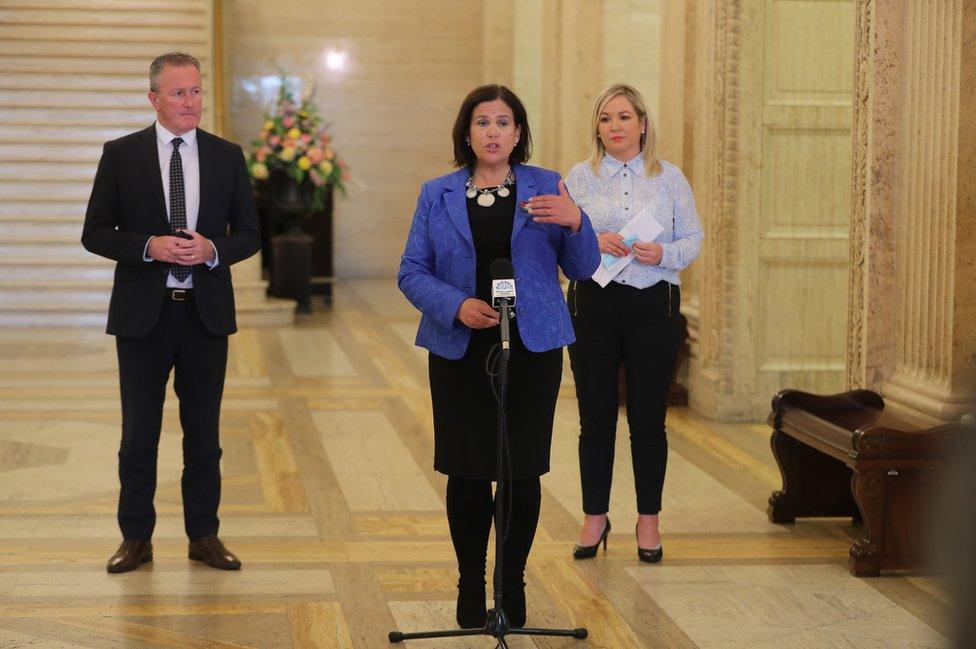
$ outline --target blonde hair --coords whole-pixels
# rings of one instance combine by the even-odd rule
[[[598,97],[595,102],[592,120],[592,127],[593,149],[589,162],[594,173],[599,174],[600,163],[606,154],[606,150],[599,136],[599,126],[600,114],[610,100],[619,95],[625,96],[633,107],[639,119],[643,120],[646,125],[645,133],[642,133],[640,142],[645,164],[645,169],[648,176],[656,176],[662,172],[662,167],[656,152],[656,134],[651,117],[648,113],[644,99],[636,89],[626,84],[615,84],[604,90]]]

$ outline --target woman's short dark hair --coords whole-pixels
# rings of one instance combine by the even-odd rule
[[[531,136],[525,108],[517,96],[504,85],[491,84],[477,87],[467,95],[462,103],[452,130],[454,149],[454,164],[458,167],[466,166],[473,169],[477,159],[475,154],[468,142],[469,134],[473,111],[480,103],[501,99],[512,111],[515,125],[521,127],[520,136],[509,157],[509,164],[514,165],[528,161],[531,155]]]

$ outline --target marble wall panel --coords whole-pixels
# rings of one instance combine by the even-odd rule
[[[850,199],[850,130],[845,128],[825,129],[797,127],[767,127],[764,138],[763,167],[763,207],[761,236],[800,236],[846,238],[849,225]],[[810,193],[820,190],[815,200],[811,200]]]
[[[850,34],[854,18],[854,4],[844,0],[768,0],[766,9],[768,17],[766,39],[765,94],[767,102],[808,104],[812,101],[819,103],[849,105],[853,81],[853,39],[838,40],[825,47],[824,34]]]
[[[843,349],[838,349],[835,341],[844,339],[847,318],[845,310],[835,311],[822,309],[815,295],[843,293],[847,284],[847,268],[845,263],[825,260],[796,262],[787,261],[765,262],[759,285],[761,300],[761,324],[758,334],[761,371],[839,371],[843,369],[845,357]],[[797,337],[803,338],[804,344],[796,344]],[[789,329],[785,329],[785,321],[789,321]]]

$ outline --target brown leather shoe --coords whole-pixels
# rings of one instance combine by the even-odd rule
[[[212,567],[224,570],[238,570],[241,566],[240,560],[224,546],[217,536],[209,536],[197,541],[190,542],[188,555],[191,560],[201,561]]]
[[[108,573],[119,573],[131,571],[139,567],[141,564],[152,561],[152,546],[150,541],[126,539],[121,544],[118,549],[107,562],[106,567]]]

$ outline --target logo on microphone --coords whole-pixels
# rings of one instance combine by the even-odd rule
[[[504,279],[496,279],[492,280],[491,292],[492,306],[498,308],[502,299],[506,299],[510,307],[515,305],[516,291],[515,283],[514,279],[506,278]]]
[[[513,280],[497,280],[494,287],[496,294],[500,297],[509,297],[514,296],[515,288]]]
[[[497,307],[500,300],[507,299],[510,307],[515,304],[515,279],[493,279],[491,282],[491,298],[492,306]]]
[[[492,307],[497,308],[503,306],[503,301],[509,308],[515,306],[516,289],[514,275],[514,269],[510,260],[506,258],[498,258],[492,262],[490,271],[492,279],[491,288]]]

